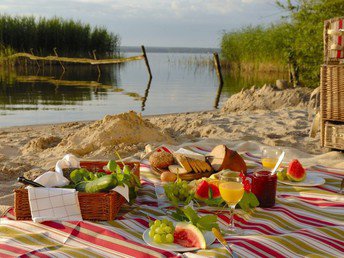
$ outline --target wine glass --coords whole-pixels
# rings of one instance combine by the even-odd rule
[[[234,222],[234,213],[236,204],[240,201],[243,196],[244,192],[243,184],[242,183],[242,179],[239,172],[228,170],[224,170],[220,175],[220,179],[219,190],[222,198],[224,199],[228,206],[230,211],[230,222],[228,226],[227,230],[223,230],[225,235],[238,235],[242,234],[242,230],[235,227]]]
[[[275,166],[278,160],[278,159],[282,152],[282,149],[280,148],[268,147],[264,147],[262,150],[262,155],[261,160],[263,167],[269,170],[272,170]]]

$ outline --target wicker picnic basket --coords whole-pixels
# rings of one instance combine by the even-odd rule
[[[321,68],[321,82],[320,80],[321,96],[320,110],[321,116],[321,145],[325,147],[344,150],[344,80],[344,17],[339,18],[335,18],[325,21],[324,26],[324,64]]]
[[[344,65],[326,65],[326,64],[321,67],[321,105],[322,119],[332,121],[344,122]]]
[[[344,143],[344,123],[340,124],[340,123],[329,122],[325,122],[324,129],[324,145],[329,148],[338,149],[343,149]]]
[[[325,63],[330,64],[336,64],[343,63],[344,57],[344,17],[338,17],[340,18],[335,18],[324,21],[324,59]]]
[[[121,207],[126,201],[123,196],[119,195],[117,192],[101,193],[83,193],[79,192],[78,197],[80,205],[81,213],[84,220],[104,220],[102,221],[114,220]],[[29,204],[28,195],[27,189],[22,188],[14,190],[14,211],[16,220],[31,220],[31,212]],[[90,171],[95,172],[104,172],[103,167],[108,163],[101,161],[84,161],[80,163],[81,167],[86,168]],[[132,172],[139,177],[140,175],[140,169],[139,171],[140,164],[137,162],[130,163],[124,163],[130,167]],[[122,167],[124,165],[118,162],[118,165]]]

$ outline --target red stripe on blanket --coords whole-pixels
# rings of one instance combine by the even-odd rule
[[[285,214],[289,217],[304,224],[306,224],[314,226],[333,226],[337,225],[326,221],[317,219],[307,216],[305,216],[295,212],[293,212],[287,209],[280,206],[276,206],[273,208],[265,208],[265,210],[271,210],[275,212],[280,212]]]
[[[291,199],[298,199],[311,205],[319,207],[344,207],[344,204],[338,203],[340,202],[335,202],[327,201],[322,198],[309,197],[297,196],[290,194],[279,194],[278,197],[286,198]]]
[[[170,252],[163,250],[151,247],[129,240],[124,237],[109,230],[101,226],[97,226],[88,222],[70,221],[68,222],[78,226],[75,228],[67,227],[64,223],[60,223],[52,221],[48,221],[43,223],[45,225],[59,230],[70,234],[78,238],[83,240],[118,252],[136,257],[155,257],[148,254],[128,247],[124,245],[120,245],[113,241],[112,242],[83,233],[76,228],[81,228],[89,230],[99,234],[104,235],[120,240],[122,240],[133,245],[139,246],[143,248],[157,252],[167,256],[173,256],[174,254]]]
[[[229,242],[234,244],[237,246],[241,246],[246,249],[259,256],[260,257],[270,257],[265,254],[267,254],[273,257],[284,257],[284,256],[277,252],[276,251],[276,250],[270,248],[266,245],[262,244],[258,241],[252,240],[247,238],[243,239],[245,238],[239,240],[237,239],[229,240]],[[253,246],[254,248],[251,247]]]
[[[338,45],[341,46],[342,46],[342,36],[338,36]],[[343,20],[340,19],[339,22],[339,29],[342,29],[343,27]],[[342,52],[343,51],[339,50],[337,52],[337,58],[341,58],[341,54]]]
[[[31,250],[27,250],[17,247],[13,246],[15,245],[4,244],[0,244],[0,249],[16,253],[18,255],[16,256],[23,255],[25,256],[20,256],[23,257],[30,257],[24,255],[28,254],[32,251]],[[49,256],[43,254],[39,256],[41,257],[45,257],[49,258]],[[0,258],[1,257],[6,257],[6,256],[5,254],[1,254]],[[14,257],[12,256],[7,256],[8,257]]]
[[[301,231],[297,233],[300,234],[301,234],[310,238],[312,238],[327,245],[340,251],[340,252],[344,252],[344,248],[340,245],[343,245],[344,243],[343,241],[339,241],[334,239],[329,238],[323,235],[319,236],[320,235],[316,235],[312,232],[301,232]]]
[[[269,235],[270,234],[279,234],[282,232],[277,231],[269,226],[263,223],[259,223],[256,221],[252,223],[248,221],[245,220],[237,215],[234,215],[235,222],[236,221],[237,221],[241,223],[240,228],[250,230],[255,230],[261,233]],[[227,223],[230,223],[230,219],[227,216],[223,215],[218,215],[221,219]]]

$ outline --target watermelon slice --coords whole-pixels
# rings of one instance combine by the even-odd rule
[[[195,194],[196,198],[201,199],[207,199],[209,195],[208,193],[209,189],[209,183],[205,180],[203,180],[197,187]]]
[[[306,177],[306,172],[299,161],[295,159],[290,162],[289,165],[286,175],[287,175],[287,177],[290,181],[299,182],[303,181]]]
[[[174,243],[178,244],[184,247],[195,247],[203,249],[207,248],[206,247],[206,242],[204,237],[201,231],[195,226],[189,223],[181,222],[176,224],[174,234]]]
[[[202,180],[199,184],[196,189],[195,196],[197,199],[201,200],[216,199],[221,197],[217,182],[217,180],[214,180],[209,182],[205,180]]]

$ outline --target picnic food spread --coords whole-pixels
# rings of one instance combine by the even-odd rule
[[[211,164],[210,154],[213,150],[194,154],[190,151],[176,150],[178,158],[182,157],[192,164],[194,159],[201,160],[202,156],[207,157],[203,161],[213,168],[209,177],[197,178],[197,174],[203,173],[193,171],[185,173],[191,175],[185,180],[180,177],[186,172],[181,173],[169,171],[171,165],[165,167],[159,175],[155,170],[154,182],[158,203],[147,210],[148,206],[141,204],[150,203],[148,196],[140,194],[139,190],[136,201],[132,202],[134,206],[139,207],[139,211],[143,208],[142,212],[154,209],[154,213],[148,212],[149,227],[145,226],[142,238],[145,244],[140,247],[145,252],[150,252],[151,248],[155,250],[165,250],[165,256],[173,256],[172,253],[197,251],[199,249],[204,251],[213,250],[214,246],[218,246],[213,233],[214,229],[218,229],[222,232],[224,227],[229,223],[226,203],[238,203],[235,219],[237,226],[243,228],[242,219],[247,214],[259,214],[264,210],[256,207],[273,207],[264,212],[275,216],[282,207],[281,198],[277,202],[276,179],[271,185],[271,191],[269,180],[277,177],[264,168],[253,170],[244,160],[246,167],[246,173],[240,173],[227,169],[217,171]],[[79,200],[83,194],[92,195],[110,194],[113,188],[126,181],[128,187],[132,183],[137,187],[135,177],[129,176],[133,167],[124,163],[112,161],[102,163],[95,170],[94,163],[80,162],[81,167],[63,171],[66,177],[70,179],[70,184],[64,187],[76,188],[80,191]],[[292,174],[298,175],[305,171],[299,161],[294,160],[286,165]],[[222,182],[221,176],[224,172],[240,174],[240,183]],[[169,154],[164,156],[173,157],[173,165],[181,166],[171,149],[160,148],[158,152],[165,152]],[[246,255],[240,251],[250,252],[250,256],[254,254],[246,249],[236,249],[237,241],[234,245],[229,241],[229,249],[244,256]],[[269,197],[267,200],[261,199],[260,192],[256,191],[257,187]],[[140,178],[144,183],[143,188],[151,187],[148,180]],[[152,215],[160,209],[163,213],[158,217]],[[259,171],[266,176],[259,176],[256,182],[255,175]],[[166,174],[175,176],[163,181]],[[158,190],[160,186],[164,195],[159,195]],[[226,241],[234,238],[225,235]],[[121,223],[122,218],[118,217],[117,223]],[[251,240],[240,239],[240,243]],[[256,247],[261,240],[256,239]],[[217,163],[225,163],[230,164],[225,160]],[[307,173],[305,180],[312,175]],[[260,223],[253,222],[252,227]],[[270,206],[263,206],[270,201]],[[337,249],[333,249],[331,253],[335,253]],[[245,235],[251,230],[245,230]],[[242,166],[241,160],[238,166]],[[137,254],[136,258],[142,256]],[[165,196],[165,200],[160,196]],[[270,248],[268,252],[273,252]]]

